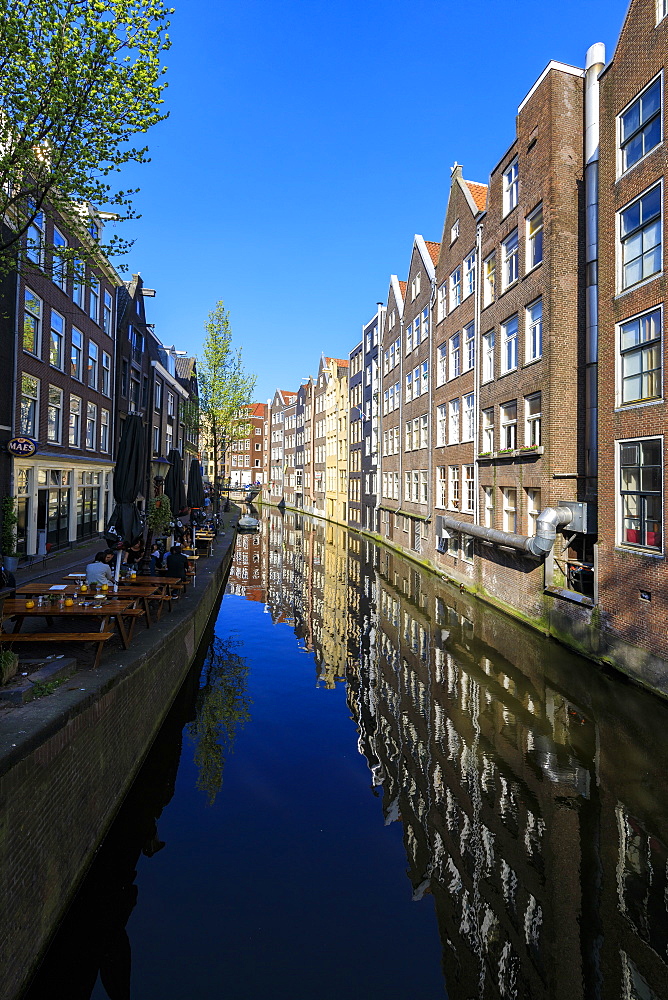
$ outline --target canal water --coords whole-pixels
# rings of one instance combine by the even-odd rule
[[[668,996],[668,737],[668,705],[590,664],[354,532],[287,512],[266,514],[260,536],[239,536],[227,593],[183,689],[27,995],[30,1000],[63,997],[73,1000],[190,1000],[194,998],[297,1000],[471,1000],[477,998],[662,1000]]]

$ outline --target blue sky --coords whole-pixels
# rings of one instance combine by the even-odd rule
[[[266,400],[277,386],[293,390],[316,369],[320,353],[344,357],[359,340],[361,327],[386,298],[390,273],[405,279],[414,233],[440,243],[451,165],[458,160],[467,179],[486,182],[490,171],[513,139],[516,108],[551,58],[583,67],[588,46],[602,40],[610,57],[626,11],[626,0],[565,0],[549,6],[526,0],[453,3],[448,0],[244,0],[236,4],[186,0],[173,15],[166,105],[171,117],[148,134],[152,163],[127,172],[121,186],[141,185],[136,205],[143,217],[122,229],[137,242],[125,263],[158,292],[147,304],[147,317],[162,340],[194,353],[201,351],[207,314],[221,298],[229,311],[235,344],[243,346],[245,365],[258,376],[255,399]]]

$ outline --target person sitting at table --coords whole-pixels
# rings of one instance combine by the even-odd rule
[[[86,581],[89,585],[94,584],[113,583],[114,579],[111,569],[105,558],[106,554],[103,550],[96,554],[94,562],[86,565]]]
[[[153,576],[157,575],[158,570],[162,568],[163,564],[163,552],[157,542],[152,543],[150,558],[150,575]]]
[[[123,561],[128,568],[133,568],[142,558],[144,547],[144,541],[142,536],[131,544],[125,543],[123,547],[124,551]]]
[[[186,572],[188,568],[188,560],[183,554],[179,545],[174,545],[167,556],[166,561],[167,570],[169,576],[177,577],[183,581],[186,579]]]

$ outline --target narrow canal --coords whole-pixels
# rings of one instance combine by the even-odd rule
[[[488,998],[660,1000],[668,996],[668,792],[666,784],[668,704],[591,665],[354,533],[296,515],[269,513],[260,536],[239,537],[231,577],[213,631],[203,641],[200,656],[27,995],[27,999],[192,1000],[199,998],[295,1000],[419,1000]]]

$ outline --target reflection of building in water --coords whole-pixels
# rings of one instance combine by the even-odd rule
[[[238,534],[236,538],[234,555],[230,570],[228,581],[228,592],[262,603],[266,602],[266,588],[264,582],[266,578],[263,572],[264,555],[263,550],[267,546],[265,534]]]

